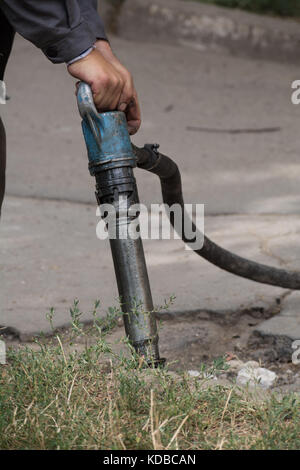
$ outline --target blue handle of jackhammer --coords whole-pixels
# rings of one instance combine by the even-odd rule
[[[77,101],[79,112],[82,118],[82,128],[87,148],[89,161],[90,174],[94,175],[96,170],[110,168],[120,166],[136,166],[136,158],[132,151],[132,147],[127,125],[126,117],[124,113],[120,111],[112,111],[101,113],[97,112],[93,99],[92,91],[89,85],[83,82],[79,82],[77,94]]]
[[[100,114],[97,111],[94,103],[92,91],[90,86],[86,83],[81,81],[78,86],[77,93],[77,103],[79,112],[83,120],[89,124],[95,140],[100,151],[101,147],[101,122],[99,119]]]

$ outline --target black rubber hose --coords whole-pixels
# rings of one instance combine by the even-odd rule
[[[203,247],[193,251],[211,263],[226,271],[241,277],[249,279],[256,282],[296,290],[300,290],[300,272],[283,270],[258,263],[241,257],[217,245],[198,230],[194,223],[190,221],[192,225],[194,233],[196,233],[195,238],[199,239],[203,236],[204,242]],[[184,205],[180,172],[176,163],[168,157],[158,152],[156,147],[151,145],[147,145],[143,148],[139,148],[133,145],[133,150],[137,158],[137,166],[159,176],[162,190],[163,202],[169,206],[175,204],[179,204],[182,209],[182,218],[180,226],[176,226],[176,218],[174,218],[172,212],[168,214],[171,224],[187,245],[192,241],[185,238],[184,222],[187,215]]]

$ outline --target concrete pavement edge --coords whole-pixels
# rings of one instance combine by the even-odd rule
[[[200,50],[216,50],[225,51],[238,55],[284,62],[300,63],[299,45],[300,41],[300,23],[290,19],[283,19],[250,13],[235,9],[219,7],[187,0],[116,0],[112,3],[108,0],[104,0],[100,8],[108,29],[112,29],[115,34],[126,39],[153,42],[177,43],[190,46]]]

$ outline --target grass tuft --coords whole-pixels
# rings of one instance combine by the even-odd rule
[[[128,356],[114,354],[109,339],[109,333],[121,312],[112,309],[105,319],[98,319],[95,308],[93,325],[87,330],[82,327],[78,302],[71,308],[72,334],[69,343],[74,343],[76,337],[95,335],[95,341],[91,346],[87,340],[83,350],[70,350],[58,333],[49,341],[42,337],[37,339],[38,351],[28,347],[8,350],[8,364],[0,367],[0,449],[108,449],[112,450],[139,449],[300,449],[300,398],[293,394],[282,397],[271,395],[262,400],[235,386],[213,385],[214,381],[193,379],[184,374],[179,375],[164,369],[144,369],[132,350]],[[224,360],[220,358],[208,372],[214,376],[224,368]],[[53,310],[49,319],[53,319]]]

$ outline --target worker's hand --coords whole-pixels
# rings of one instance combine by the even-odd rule
[[[99,112],[117,109],[123,89],[125,85],[125,81],[117,69],[108,62],[99,51],[94,50],[83,58],[68,66],[69,73],[76,78],[89,84],[91,87],[95,104]]]
[[[104,40],[98,40],[95,44],[96,48],[109,63],[115,67],[115,68],[120,74],[124,81],[124,86],[121,94],[120,99],[118,106],[118,110],[125,112],[127,120],[129,132],[131,134],[135,134],[138,130],[141,124],[141,115],[139,103],[137,93],[134,84],[133,79],[129,71],[124,67],[113,53],[110,46],[108,42]]]
[[[95,104],[99,112],[111,110],[120,110],[125,112],[128,124],[128,129],[131,134],[135,134],[140,126],[140,112],[136,94],[131,75],[120,63],[113,54],[107,41],[96,41],[96,49],[85,57],[68,66],[69,73],[76,78],[89,84],[91,87]]]

